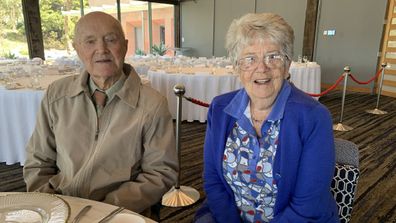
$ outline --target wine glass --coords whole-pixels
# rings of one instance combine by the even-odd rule
[[[303,63],[307,63],[308,61],[308,56],[304,55],[302,59],[303,61]]]
[[[30,82],[31,86],[33,89],[37,89],[37,90],[41,89],[40,79],[41,79],[40,75],[36,74],[35,74],[31,76]]]
[[[298,64],[302,63],[302,56],[300,55],[298,55],[297,63],[300,63]]]

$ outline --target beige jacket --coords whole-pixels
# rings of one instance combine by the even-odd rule
[[[122,88],[117,92],[115,97],[103,110],[99,125],[99,131],[97,131],[97,119],[95,107],[89,95],[88,84],[89,75],[85,72],[79,75],[64,78],[50,85],[42,101],[34,132],[27,146],[27,158],[24,168],[24,176],[28,191],[36,191],[63,194],[96,200],[125,207],[133,211],[140,212],[159,201],[164,193],[168,191],[177,179],[178,166],[172,117],[168,109],[166,99],[153,89],[141,84],[140,78],[130,66],[126,65],[124,71],[128,76]]]

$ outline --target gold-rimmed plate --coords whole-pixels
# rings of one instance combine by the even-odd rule
[[[16,193],[14,194],[9,194],[4,196],[0,196],[0,222],[11,223],[63,223],[67,221],[69,217],[70,208],[66,202],[60,198],[56,196],[51,194],[39,193]]]

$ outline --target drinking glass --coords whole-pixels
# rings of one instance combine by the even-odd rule
[[[298,55],[297,63],[302,63],[302,56],[300,55]]]
[[[308,56],[304,55],[302,59],[303,59],[303,63],[307,63],[308,61]]]

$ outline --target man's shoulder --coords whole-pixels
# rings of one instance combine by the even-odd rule
[[[142,97],[149,98],[153,98],[157,100],[164,99],[165,97],[156,90],[149,86],[147,86],[143,84],[141,84],[141,93]]]
[[[161,101],[166,101],[166,97],[161,94],[156,90],[151,87],[141,84],[140,87],[140,97],[139,101],[144,104],[148,106],[152,106],[153,104],[157,104],[163,102]]]
[[[51,102],[64,97],[70,95],[74,88],[75,89],[79,84],[79,75],[71,75],[73,76],[68,76],[57,80],[51,83],[48,87],[47,91],[48,97],[50,101]]]

